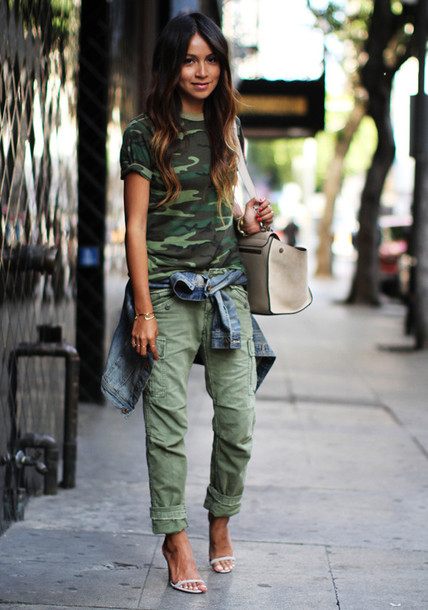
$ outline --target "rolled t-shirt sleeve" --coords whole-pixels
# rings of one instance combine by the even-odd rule
[[[151,135],[148,130],[142,129],[140,125],[132,120],[125,130],[123,137],[122,145],[120,153],[121,179],[124,179],[130,172],[136,172],[146,179],[151,181],[153,175],[151,154],[150,153],[150,147]]]

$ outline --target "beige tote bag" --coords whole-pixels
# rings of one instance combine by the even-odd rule
[[[292,314],[302,311],[312,303],[313,297],[308,285],[308,269],[307,252],[305,248],[291,246],[280,241],[279,237],[270,230],[263,230],[247,237],[239,237],[238,241],[241,258],[246,270],[248,297],[252,313],[264,315]],[[238,171],[251,199],[256,196],[255,187],[249,175],[240,145]]]

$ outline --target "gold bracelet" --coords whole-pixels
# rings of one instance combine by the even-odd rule
[[[153,311],[151,312],[143,313],[139,313],[135,314],[134,320],[137,320],[139,316],[140,317],[144,317],[144,320],[147,321],[151,320],[155,318],[155,315]]]
[[[236,225],[237,231],[243,236],[247,237],[248,235],[248,233],[244,230],[243,226],[244,216],[240,216],[237,220]]]

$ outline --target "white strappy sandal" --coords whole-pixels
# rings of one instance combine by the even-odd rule
[[[235,562],[235,557],[233,556],[224,556],[222,557],[215,558],[211,560],[210,559],[210,564],[213,568],[214,572],[221,574],[226,574],[232,572],[234,566],[231,568],[224,568],[221,570],[215,570],[214,568],[214,564],[219,563],[223,561],[231,561]]]
[[[170,567],[167,559],[164,555],[168,568],[168,578],[169,584],[172,588],[186,593],[195,594],[205,593],[206,591],[199,589],[191,589],[184,587],[185,584],[194,583],[200,583],[205,586],[205,582],[201,579],[186,579],[179,581],[175,583],[172,580]]]

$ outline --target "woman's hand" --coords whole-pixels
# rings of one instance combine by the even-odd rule
[[[149,351],[153,354],[154,360],[159,360],[159,357],[156,345],[156,339],[158,335],[158,328],[156,320],[154,317],[148,321],[142,316],[138,316],[133,325],[131,342],[132,340],[132,346],[141,356],[145,357]]]
[[[260,224],[267,228],[272,224],[274,216],[270,203],[266,198],[254,198],[247,202],[242,224],[243,226],[243,230],[249,235],[260,231]]]

